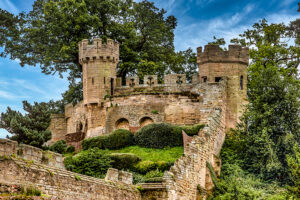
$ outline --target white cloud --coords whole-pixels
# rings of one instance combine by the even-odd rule
[[[10,100],[23,98],[26,96],[19,96],[6,91],[0,90],[0,99],[8,99]]]
[[[176,50],[183,50],[191,47],[194,49],[199,46],[203,46],[212,41],[213,36],[220,37],[224,38],[228,44],[231,39],[237,37],[247,29],[251,29],[251,27],[254,23],[259,21],[262,17],[252,18],[249,17],[251,13],[255,12],[256,5],[252,4],[248,4],[245,8],[238,12],[230,16],[221,16],[208,20],[202,20],[192,24],[180,24],[176,30],[175,37],[175,42]],[[270,23],[279,23],[283,22],[287,24],[291,21],[297,19],[297,13],[293,14],[288,14],[283,9],[280,13],[270,14],[265,17]]]

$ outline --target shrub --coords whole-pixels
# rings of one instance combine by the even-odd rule
[[[71,146],[68,146],[66,150],[66,153],[71,153],[75,152],[75,147]]]
[[[56,152],[62,154],[66,152],[67,146],[65,141],[64,140],[60,140],[56,142],[51,146],[50,145],[50,150],[54,152]]]
[[[66,169],[74,172],[82,174],[99,178],[103,178],[104,177],[106,173],[108,168],[112,167],[112,160],[105,150],[101,150],[97,148],[93,148],[85,151],[83,151],[76,155],[71,157],[67,157],[64,161],[64,162]]]
[[[141,160],[137,155],[130,153],[114,153],[110,155],[110,157],[114,162],[112,164],[113,168],[120,169],[118,170],[125,169],[132,169],[135,164]]]
[[[152,124],[145,126],[138,131],[136,133],[134,137],[135,141],[139,146],[151,148],[163,148],[167,146],[173,147],[176,146],[183,146],[182,131],[183,129],[189,136],[197,135],[200,129],[201,129],[205,126],[199,124],[192,126],[178,126],[162,123],[160,124]]]
[[[139,146],[151,148],[163,148],[167,146],[181,146],[183,142],[182,140],[182,136],[177,134],[178,133],[174,134],[173,130],[173,126],[169,124],[162,123],[160,124],[150,124],[141,128],[134,136],[135,141]]]
[[[155,170],[157,168],[157,164],[156,163],[152,161],[146,160],[147,161],[142,161],[138,163],[134,166],[134,171],[139,172],[137,173],[145,174],[150,171]]]
[[[161,171],[165,171],[170,169],[170,167],[175,163],[163,161],[158,161],[157,164],[157,169]]]
[[[96,147],[100,149],[119,149],[124,147],[129,146],[133,144],[133,134],[129,131],[125,129],[117,129],[119,130],[115,130],[112,134],[105,136],[100,136],[91,138],[84,140],[83,139],[82,146],[83,150],[85,150]]]

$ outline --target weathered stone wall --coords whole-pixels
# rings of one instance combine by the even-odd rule
[[[52,167],[54,167],[64,169],[63,159],[62,155],[54,152],[48,151],[42,151],[41,149],[31,146],[23,144],[18,145],[18,143],[17,142],[5,139],[0,139],[0,156],[10,157],[8,156],[18,157],[33,162],[38,163]]]
[[[201,131],[200,131],[198,136],[194,136],[191,142],[184,147],[184,155],[174,163],[169,172],[165,173],[164,180],[168,194],[168,200],[184,200],[205,199],[206,193],[211,191],[213,187],[209,171],[207,167],[207,163],[211,164],[219,175],[220,167],[220,161],[218,158],[221,148],[225,138],[226,100],[226,94],[219,101],[218,106],[214,108],[206,119],[206,127]],[[227,92],[224,84],[223,93]]]
[[[83,88],[84,104],[97,104],[101,103],[106,95],[112,95],[114,86],[116,85],[116,67],[119,61],[119,43],[109,39],[108,38],[107,43],[102,43],[102,39],[94,39],[90,46],[88,40],[84,40],[79,43],[79,61],[82,66],[83,72]]]
[[[64,140],[65,136],[67,133],[68,132],[67,127],[67,123],[64,114],[52,114],[51,117],[51,122],[49,128],[52,134],[52,138],[51,139],[48,143],[50,145],[51,145],[55,142],[60,140]]]
[[[216,82],[219,78],[227,77],[227,97],[226,120],[226,125],[227,129],[236,127],[235,126],[243,112],[244,106],[247,102],[246,97],[247,99],[247,68],[249,60],[249,52],[248,48],[243,48],[238,45],[229,45],[228,51],[222,51],[218,45],[206,45],[203,53],[201,46],[197,50],[197,62],[199,66],[199,72],[200,82]]]
[[[22,160],[15,159],[0,159],[0,183],[6,183],[18,185],[33,185],[41,190],[43,194],[51,196],[51,199],[62,200],[110,200],[114,199],[131,200],[140,200],[141,198],[139,191],[132,185],[125,184],[120,182],[105,181],[101,179],[94,178],[74,173],[56,168],[49,167],[35,163],[29,163]]]

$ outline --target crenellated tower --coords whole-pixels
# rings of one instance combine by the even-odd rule
[[[229,45],[228,51],[224,51],[217,45],[206,45],[203,52],[201,47],[197,48],[197,61],[199,68],[199,81],[203,83],[204,82],[218,82],[222,80],[222,77],[227,77],[227,102],[226,121],[226,125],[227,129],[235,127],[243,111],[244,106],[247,102],[247,92],[246,88],[247,84],[247,68],[249,60],[249,48],[244,48],[239,45]]]
[[[84,104],[98,104],[103,101],[106,95],[113,95],[114,90],[116,83],[116,68],[119,61],[119,43],[109,39],[104,44],[102,40],[97,38],[92,41],[94,42],[90,45],[88,40],[86,39],[79,42],[79,62],[82,66],[83,74],[83,90]]]

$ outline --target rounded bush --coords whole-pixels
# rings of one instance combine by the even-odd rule
[[[110,158],[114,161],[112,164],[114,169],[115,168],[120,170],[125,169],[133,169],[133,166],[141,160],[137,155],[130,153],[112,153],[114,154],[110,154]]]
[[[82,145],[83,150],[91,149],[91,148],[108,149],[114,150],[115,149],[119,149],[128,146],[132,145],[134,140],[133,139],[133,135],[129,130],[123,129],[118,129],[113,132],[110,135],[102,136],[95,137],[83,140]]]
[[[66,153],[71,153],[75,152],[75,147],[73,146],[68,146],[66,150]]]
[[[173,147],[176,146],[180,146],[183,144],[182,137],[181,133],[175,132],[174,132],[173,128],[175,127],[169,124],[162,123],[160,124],[152,124],[145,126],[138,131],[136,133],[134,137],[135,141],[139,146],[151,148],[163,148],[167,146]]]
[[[103,178],[107,172],[108,168],[112,167],[112,165],[113,161],[107,153],[107,151],[101,150],[97,148],[93,148],[86,151],[83,151],[76,155],[71,157],[67,157],[64,161],[64,162],[66,169],[74,172],[82,174],[99,178]]]
[[[50,145],[50,150],[54,152],[56,152],[62,154],[66,152],[67,146],[65,141],[64,140],[60,140],[56,142],[51,146]]]
[[[147,161],[142,161],[138,163],[134,166],[134,171],[139,172],[137,173],[145,174],[150,171],[155,170],[157,168],[157,164],[156,163],[152,161],[146,160]]]

